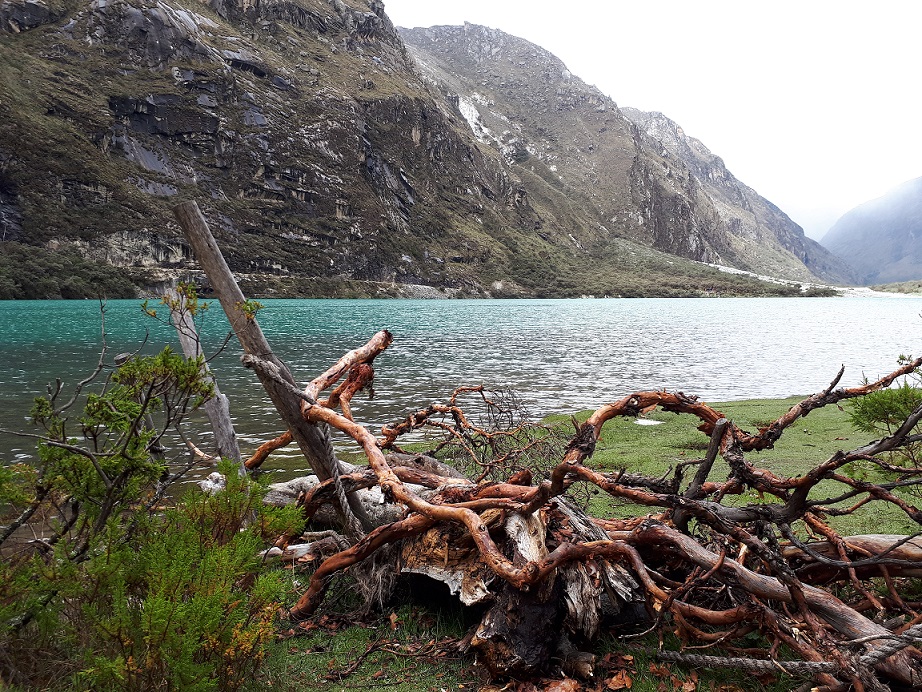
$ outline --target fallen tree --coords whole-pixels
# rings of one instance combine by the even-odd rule
[[[325,431],[331,427],[357,441],[367,458],[368,468],[345,467],[326,453],[315,480],[291,483],[308,520],[325,504],[333,503],[348,539],[329,534],[315,543],[295,548],[293,535],[280,538],[277,549],[319,561],[307,589],[290,612],[292,619],[310,618],[321,604],[332,577],[350,569],[380,597],[396,571],[421,573],[447,583],[465,604],[486,603],[485,614],[466,642],[494,677],[552,675],[559,667],[572,676],[592,677],[593,657],[580,651],[606,627],[674,631],[687,646],[720,648],[726,655],[688,657],[694,665],[770,666],[811,676],[819,690],[881,690],[892,684],[913,688],[922,686],[922,615],[919,604],[906,597],[908,580],[918,577],[922,542],[916,536],[841,536],[830,519],[880,503],[922,525],[922,512],[912,503],[922,481],[922,467],[896,464],[885,455],[922,440],[915,428],[922,417],[922,405],[914,409],[890,435],[848,452],[843,451],[797,476],[781,476],[750,461],[747,453],[772,447],[792,424],[813,410],[879,391],[922,366],[922,359],[913,360],[876,382],[840,389],[841,370],[826,390],[807,398],[758,432],[747,432],[696,397],[662,391],[637,392],[599,408],[577,428],[562,455],[540,473],[516,466],[516,460],[540,438],[529,438],[529,426],[479,427],[469,419],[455,394],[447,404],[433,404],[374,434],[351,418],[350,399],[373,379],[373,359],[391,343],[391,335],[381,331],[301,390],[270,350],[245,347],[244,365],[254,370],[271,395],[289,431],[259,450],[246,466],[257,466],[276,448],[295,438],[310,460],[315,443],[329,450]],[[604,425],[615,417],[637,416],[654,408],[695,417],[710,443],[703,458],[680,464],[667,478],[594,469],[589,463]],[[400,437],[427,427],[444,434],[444,444],[469,457],[479,471],[471,480],[434,459],[400,453]],[[570,496],[579,487],[591,487],[640,508],[637,518],[617,520],[591,518]],[[208,231],[197,209],[187,204],[177,213],[187,233]],[[876,475],[858,479],[846,471],[855,461],[871,465]],[[712,478],[718,455],[730,468],[725,480]],[[236,316],[231,325],[254,332],[255,318]],[[246,301],[221,297],[225,310],[240,311]],[[213,286],[227,285],[229,275],[215,278],[206,265]],[[750,490],[758,494],[756,501],[734,500]],[[198,254],[203,243],[189,239]]]

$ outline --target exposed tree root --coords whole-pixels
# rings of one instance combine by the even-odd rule
[[[603,612],[643,601],[659,626],[676,628],[684,639],[734,650],[734,642],[758,627],[768,642],[759,665],[785,665],[775,658],[782,643],[811,665],[793,667],[831,690],[844,685],[873,690],[884,679],[914,686],[922,681],[922,657],[909,636],[891,650],[884,648],[894,633],[814,583],[850,582],[861,597],[883,607],[863,581],[886,573],[890,582],[919,574],[922,538],[874,536],[840,537],[821,518],[825,507],[864,498],[890,504],[917,520],[918,510],[891,485],[838,479],[843,465],[903,445],[922,413],[917,410],[895,435],[849,452],[842,452],[798,477],[785,478],[749,463],[744,453],[774,445],[783,430],[810,410],[885,387],[917,361],[874,383],[852,389],[829,389],[809,398],[757,433],[746,433],[708,405],[682,393],[638,392],[599,409],[578,429],[561,460],[541,481],[522,474],[505,482],[473,482],[392,465],[385,453],[400,435],[438,420],[460,444],[477,431],[457,404],[427,406],[400,423],[386,427],[380,439],[345,415],[319,404],[301,406],[306,420],[344,431],[361,445],[370,463],[361,485],[377,484],[387,500],[405,508],[406,517],[375,529],[358,543],[326,560],[312,576],[310,586],[291,612],[292,618],[308,617],[321,602],[329,577],[397,542],[404,546],[397,565],[447,582],[465,603],[492,602],[469,644],[494,675],[520,677],[545,672],[571,640],[587,641],[597,635]],[[633,416],[653,406],[698,418],[702,432],[713,437],[711,449],[687,487],[679,473],[672,480],[598,471],[586,466],[605,422],[616,416]],[[576,483],[585,483],[656,513],[647,519],[619,522],[592,520],[563,496]],[[727,505],[723,499],[748,487],[775,498],[771,503]],[[720,482],[707,478],[718,453],[731,465],[730,477]],[[843,485],[842,499],[823,493],[816,499],[816,485],[830,479]],[[792,526],[804,521],[822,540],[800,539]],[[310,508],[324,492],[322,484],[304,504]],[[890,601],[907,608],[895,587]],[[431,488],[425,497],[412,488]],[[899,482],[918,484],[918,477]]]

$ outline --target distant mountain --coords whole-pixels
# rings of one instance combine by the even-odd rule
[[[623,237],[690,259],[722,263],[756,272],[793,279],[850,283],[856,278],[849,268],[810,238],[783,212],[733,177],[721,159],[663,115],[618,107],[614,101],[570,73],[558,58],[536,45],[488,27],[464,25],[399,30],[425,76],[435,82],[463,115],[480,142],[495,149],[521,173],[526,189],[550,186],[563,190],[596,218],[595,237]]]
[[[420,33],[413,56],[431,55],[419,68],[377,0],[0,0],[0,298],[129,294],[136,285],[152,293],[193,272],[195,265],[170,211],[180,199],[196,198],[237,276],[251,295],[355,296],[424,295],[514,296],[759,294],[792,290],[714,271],[692,260],[723,263],[803,280],[841,278],[792,244],[778,243],[770,213],[754,209],[751,233],[770,245],[764,256],[737,238],[723,202],[683,159],[622,114],[614,102],[568,73],[560,61],[534,45],[481,27],[442,28]],[[444,58],[454,60],[452,70],[429,70]]]
[[[857,269],[864,284],[888,283],[922,279],[922,178],[917,178],[899,186],[884,196],[858,206],[841,217],[822,239],[822,245]]]

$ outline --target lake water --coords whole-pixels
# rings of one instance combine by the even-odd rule
[[[680,390],[713,401],[809,394],[825,388],[841,364],[847,366],[842,385],[855,385],[894,369],[898,355],[922,352],[922,298],[860,298],[796,299],[620,299],[488,301],[478,300],[266,300],[258,318],[276,353],[288,363],[299,382],[309,380],[350,349],[362,344],[378,329],[387,328],[394,334],[394,345],[376,360],[375,400],[358,397],[352,406],[357,419],[376,429],[434,401],[444,401],[456,386],[481,384],[515,390],[534,415],[578,412],[644,389]],[[58,377],[71,386],[92,370],[101,345],[99,304],[92,301],[0,301],[0,428],[27,429],[26,415],[33,397]],[[234,341],[211,363],[220,387],[228,395],[245,454],[283,429],[253,373],[239,365],[240,346]],[[177,342],[171,328],[142,314],[138,300],[108,302],[105,309],[109,364],[117,353],[136,350],[149,331],[146,353]],[[216,348],[229,329],[216,300],[204,323],[206,347]],[[5,463],[32,452],[32,442],[0,433],[0,462]]]

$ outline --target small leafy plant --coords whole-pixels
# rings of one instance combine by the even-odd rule
[[[922,372],[916,370],[908,375],[896,386],[874,392],[850,402],[848,412],[850,422],[856,429],[866,433],[881,435],[892,435],[922,403]],[[918,466],[920,446],[918,442],[908,444],[891,457],[894,462]],[[901,356],[898,361],[904,365],[912,360],[906,356]]]

